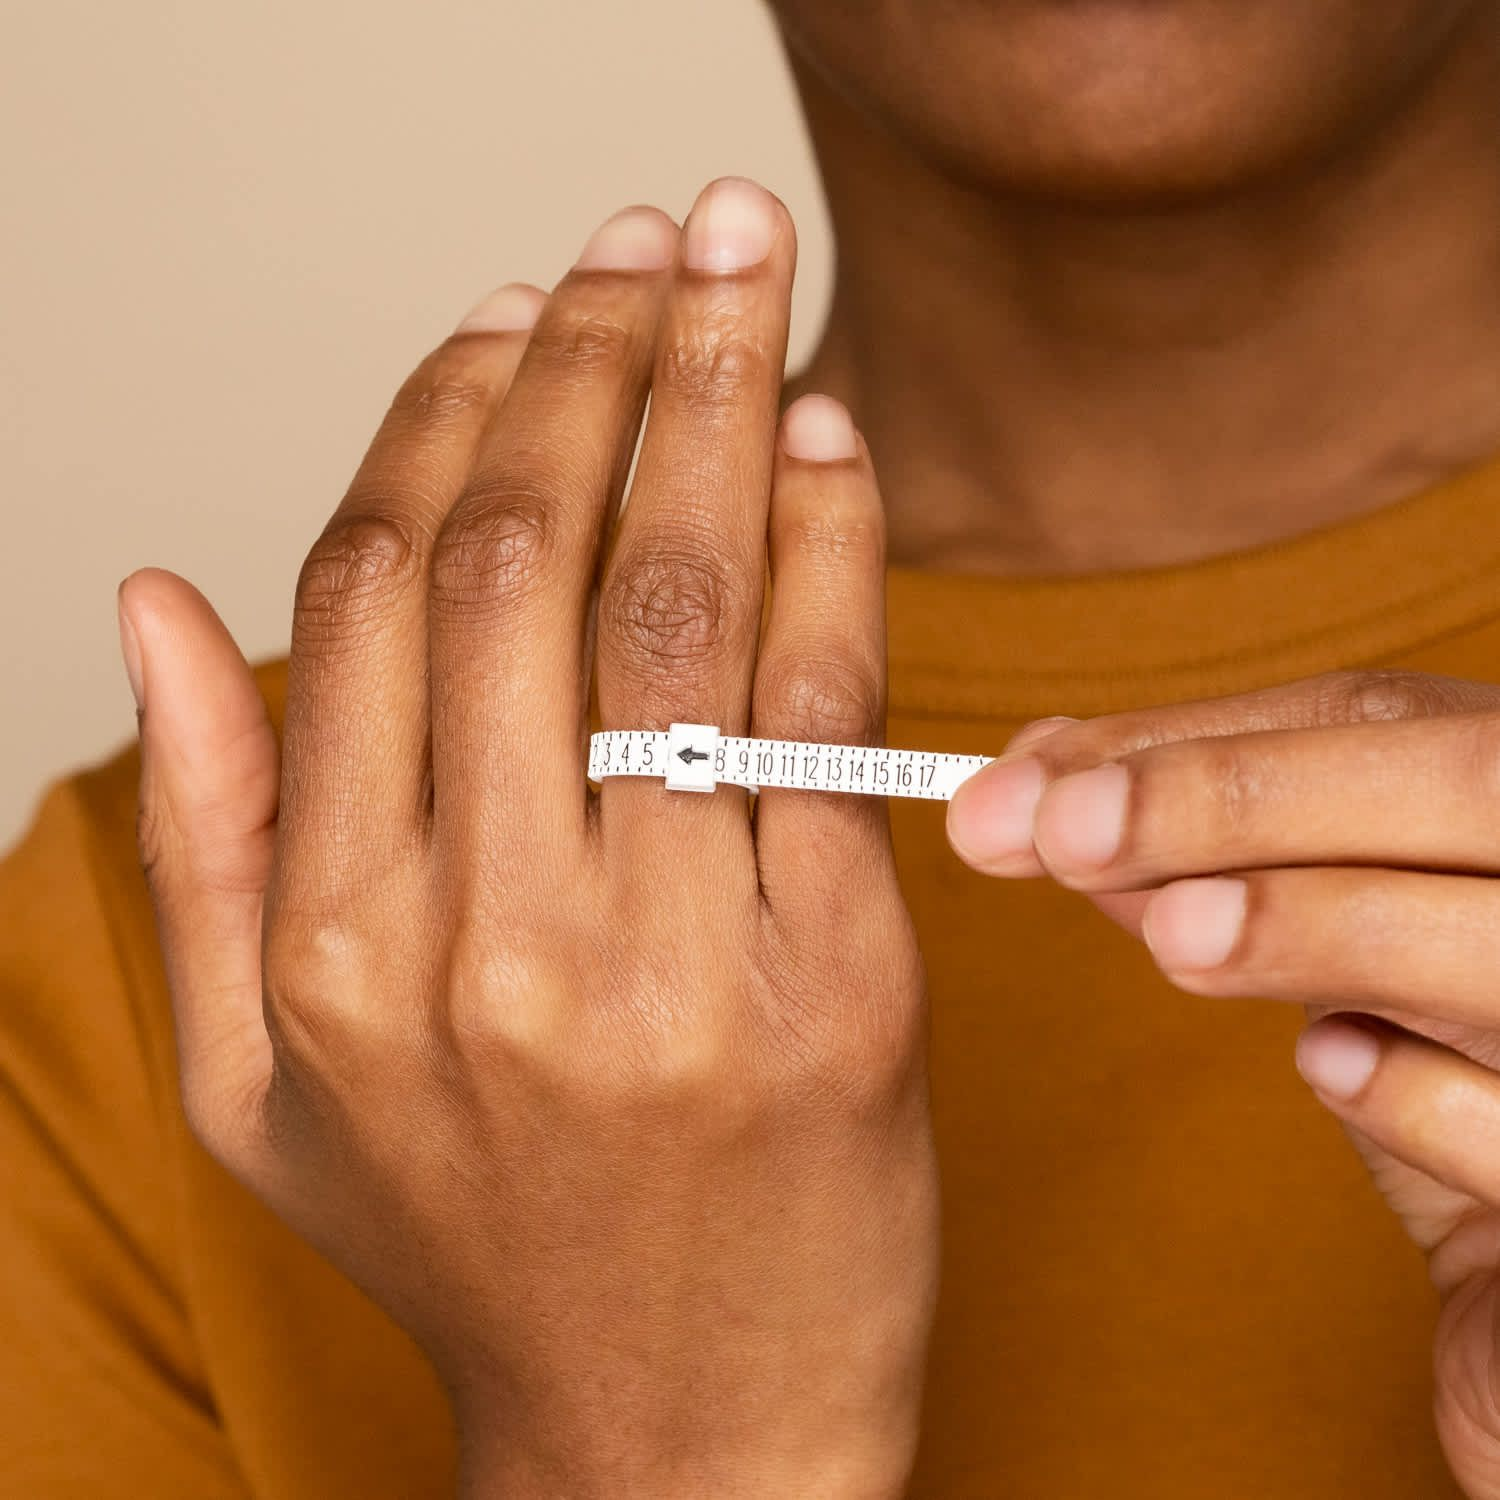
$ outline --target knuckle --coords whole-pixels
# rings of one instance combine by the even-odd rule
[[[778,738],[860,744],[874,734],[880,718],[880,694],[869,673],[850,661],[843,661],[831,656],[802,655],[779,657],[764,664],[756,692],[755,721],[773,727]]]
[[[814,965],[793,950],[770,969],[775,976],[769,1003],[773,1038],[785,1066],[811,1096],[846,1109],[882,1108],[914,1086],[925,1060],[927,1039],[926,975],[910,924],[903,941],[893,942],[889,924],[852,917],[845,929],[849,937]]]
[[[1196,847],[1208,838],[1231,848],[1250,837],[1271,789],[1260,760],[1230,742],[1211,739],[1165,747],[1145,753],[1132,767],[1128,826],[1136,831],[1132,853],[1166,858],[1183,851],[1174,846],[1188,840]]]
[[[784,527],[782,539],[789,550],[815,562],[843,567],[881,558],[884,546],[882,517],[877,512],[869,518],[857,518],[830,513],[802,514]]]
[[[377,615],[392,591],[408,581],[418,564],[420,550],[408,525],[394,515],[366,513],[335,518],[311,548],[300,570],[296,591],[296,629],[303,644],[327,643],[357,632]]]
[[[831,1039],[814,1048],[799,1043],[805,1059],[800,1071],[807,1083],[807,1092],[816,1099],[835,1102],[847,1112],[857,1115],[886,1111],[893,1101],[909,1091],[921,1066],[925,1028],[920,1007],[874,1007],[854,1024],[833,1031]]]
[[[527,588],[542,570],[550,550],[556,505],[533,484],[523,485],[499,477],[471,489],[440,532],[435,547],[430,578],[433,606],[459,616],[483,615]]]
[[[1227,746],[1215,747],[1209,749],[1205,769],[1206,783],[1212,790],[1212,802],[1219,838],[1232,846],[1247,838],[1263,811],[1269,788],[1267,779],[1257,761],[1248,755]]]
[[[519,1065],[524,1058],[544,1055],[553,1039],[554,1008],[549,998],[561,991],[554,975],[528,951],[474,933],[456,938],[447,968],[441,1015],[453,1044],[450,1050],[458,1057],[475,1056],[486,1064]]]
[[[726,1117],[717,1113],[721,1105],[746,1105],[756,1093],[758,1075],[740,1042],[738,1006],[703,1006],[698,998],[723,982],[686,946],[665,940],[656,954],[625,959],[615,967],[610,1006],[572,1011],[569,1085],[593,1108],[620,1116],[669,1110],[701,1126]]]
[[[400,387],[391,405],[391,415],[409,426],[426,429],[443,429],[466,424],[487,411],[495,396],[495,385],[483,372],[486,366],[477,359],[474,348],[454,341],[437,349]]]
[[[722,1032],[706,1025],[668,1027],[647,1023],[633,1036],[611,1035],[616,1052],[608,1063],[585,1070],[574,1067],[567,1081],[568,1089],[589,1114],[634,1128],[644,1122],[669,1116],[701,1142],[729,1143],[765,1126],[768,1107],[766,1082],[758,1073],[735,1063],[732,1046]]]
[[[664,348],[656,375],[654,390],[667,400],[690,410],[713,411],[742,401],[748,392],[769,384],[769,359],[763,345],[742,330],[736,318],[709,315],[690,327]]]
[[[387,450],[376,449],[366,456],[339,510],[343,515],[388,518],[404,528],[412,544],[425,550],[433,535],[432,518],[445,514],[453,498],[441,446],[404,441]]]
[[[621,1084],[631,1095],[653,1104],[668,1101],[681,1111],[699,1114],[729,1104],[737,1093],[732,1086],[737,1071],[732,1060],[732,1050],[722,1029],[703,1022],[700,1018],[678,1018],[675,1024],[654,1024],[642,1028],[641,1045],[634,1067],[621,1071]]]
[[[686,547],[679,543],[660,546],[640,544],[614,568],[600,604],[604,638],[644,662],[680,665],[692,663],[713,653],[725,639],[734,610],[731,585],[722,564],[698,548]]]
[[[1372,723],[1434,716],[1450,711],[1453,706],[1450,692],[1440,680],[1415,672],[1395,670],[1363,670],[1332,674],[1317,681],[1315,701],[1315,721],[1320,726]]]
[[[267,1024],[278,1050],[286,1047],[295,1056],[335,1057],[345,1050],[351,1027],[358,1014],[365,947],[351,923],[331,913],[308,913],[272,924],[265,943],[262,983]]]
[[[542,320],[533,333],[530,346],[534,357],[544,360],[550,369],[563,380],[586,381],[597,375],[612,375],[630,363],[636,338],[631,328],[610,315],[595,311],[566,314]]]

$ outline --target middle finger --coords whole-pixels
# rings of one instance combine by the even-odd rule
[[[1392,870],[1334,867],[1256,871],[1237,877],[1194,878],[1168,884],[1146,901],[1140,928],[1156,962],[1175,985],[1194,994],[1324,1004],[1419,1016],[1427,1020],[1492,1030],[1499,1010],[1491,977],[1500,965],[1500,891],[1493,880]]]
[[[540,316],[507,397],[480,446],[466,490],[449,514],[434,548],[429,598],[435,831],[440,839],[465,848],[512,848],[523,829],[548,846],[581,832],[587,800],[581,772],[587,704],[585,659],[589,610],[604,520],[624,483],[645,397],[661,298],[676,249],[677,227],[657,210],[636,207],[613,217],[595,234]]]

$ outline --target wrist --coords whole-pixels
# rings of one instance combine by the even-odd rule
[[[650,1443],[637,1432],[591,1431],[582,1435],[545,1431],[539,1443],[504,1422],[482,1433],[471,1420],[461,1423],[459,1500],[615,1500],[759,1500],[790,1495],[816,1495],[821,1500],[899,1500],[906,1493],[915,1447],[915,1428],[883,1436],[782,1442],[710,1440],[703,1431]]]
[[[793,1495],[816,1495],[821,1500],[903,1500],[911,1466],[903,1463],[899,1475],[864,1473],[862,1465],[817,1466],[811,1469],[739,1470],[730,1474],[717,1465],[711,1474],[694,1467],[679,1468],[669,1478],[653,1471],[628,1477],[609,1470],[583,1475],[575,1464],[562,1469],[509,1459],[495,1464],[464,1465],[460,1478],[457,1500],[586,1500],[774,1500]]]

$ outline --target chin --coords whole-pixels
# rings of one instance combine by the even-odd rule
[[[920,153],[984,189],[1090,202],[1164,202],[1232,191],[1316,161],[1366,133],[1460,45],[1465,21],[1494,17],[1490,0],[898,0],[777,0],[778,15],[798,64]]]

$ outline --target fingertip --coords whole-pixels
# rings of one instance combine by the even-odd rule
[[[131,624],[135,623],[136,613],[144,598],[151,591],[155,579],[164,574],[164,570],[149,565],[129,572],[117,585],[117,606],[121,614],[130,618]]]
[[[147,566],[128,575],[119,586],[119,609],[139,643],[148,678],[154,669],[158,675],[168,670],[180,653],[200,651],[202,639],[228,642],[238,655],[226,626],[206,596],[184,577],[161,567]]]
[[[747,271],[766,262],[780,241],[787,240],[795,253],[795,226],[785,202],[753,179],[731,175],[714,179],[700,192],[683,225],[682,258],[685,268],[718,275]]]
[[[1162,887],[1150,900],[1143,915],[1142,936],[1159,967],[1169,976],[1201,978],[1227,965],[1240,946],[1247,916],[1248,886],[1244,878],[1215,876],[1179,880]]]
[[[1005,763],[994,762],[960,785],[948,806],[946,828],[949,844],[960,859],[981,874],[1010,878],[1031,878],[1045,873],[1034,851],[1033,822],[1045,785],[1044,767],[1034,758]]]
[[[886,525],[883,505],[867,449],[845,405],[822,393],[799,396],[786,409],[777,428],[769,526],[770,558],[773,576],[783,575],[793,559],[800,556],[811,570],[802,576],[823,589],[825,602],[855,586],[883,616],[883,608],[873,596],[884,593]]]
[[[1053,779],[1035,813],[1034,846],[1047,872],[1064,884],[1086,883],[1108,869],[1118,859],[1125,839],[1130,803],[1131,781],[1129,769],[1114,761]]]
[[[789,457],[815,463],[846,462],[860,457],[860,441],[851,416],[846,407],[833,397],[822,394],[808,394],[800,397],[789,405],[781,419],[780,436],[782,449]]]
[[[175,612],[183,608],[200,608],[212,614],[212,608],[197,589],[182,577],[160,567],[146,566],[135,570],[122,579],[117,588],[117,609],[122,657],[138,710],[143,712],[154,662],[159,655],[159,638],[164,620],[170,622]]]
[[[675,259],[680,235],[676,222],[661,209],[651,205],[632,205],[614,214],[593,231],[575,262],[575,269],[626,272],[653,272],[668,269]]]
[[[158,895],[187,881],[210,882],[215,890],[255,890],[263,883],[279,789],[279,751],[263,698],[245,658],[208,600],[190,582],[162,568],[143,568],[128,576],[118,588],[123,648],[129,654],[131,637],[140,656],[144,705],[140,717],[142,786],[141,852]]]
[[[547,300],[547,294],[536,286],[524,283],[508,283],[488,293],[475,304],[454,329],[457,334],[529,332],[538,320]]]
[[[128,611],[138,628],[149,614],[172,608],[182,602],[193,601],[211,609],[203,593],[184,577],[164,568],[148,565],[134,570],[121,581],[118,590],[121,607]]]
[[[1381,1059],[1382,1051],[1380,1040],[1369,1030],[1346,1017],[1330,1017],[1313,1023],[1298,1039],[1295,1056],[1297,1070],[1313,1090],[1327,1099],[1342,1104],[1354,1101],[1367,1087]]]
[[[123,638],[128,630],[141,661],[143,695],[150,705],[146,721],[154,738],[163,738],[192,759],[211,759],[249,727],[265,719],[265,707],[248,664],[229,630],[205,595],[186,579],[166,569],[147,567],[130,574],[118,588]]]

